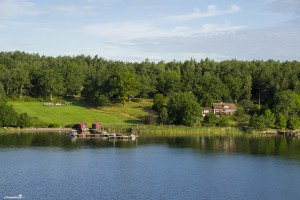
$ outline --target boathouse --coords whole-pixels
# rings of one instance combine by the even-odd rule
[[[92,129],[99,130],[101,130],[103,128],[103,124],[100,122],[93,122],[92,125]]]
[[[88,131],[89,129],[88,130],[88,125],[86,123],[82,122],[81,122],[76,125],[76,129],[78,129],[80,131]]]

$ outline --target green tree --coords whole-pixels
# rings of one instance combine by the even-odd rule
[[[255,113],[251,118],[250,123],[251,126],[255,129],[261,131],[267,128],[267,123],[264,116],[263,115],[259,115]]]
[[[166,95],[171,93],[174,92],[179,92],[181,88],[180,81],[180,76],[176,71],[170,70],[169,71],[163,72],[160,76],[159,80],[158,81],[157,90],[161,93],[166,94]]]
[[[163,95],[159,93],[157,95],[156,93],[153,99],[153,104],[152,108],[156,111],[160,113],[161,111],[162,113],[162,110],[166,105],[165,106],[166,102],[166,101]]]
[[[140,85],[141,85],[138,81],[134,73],[133,73],[129,71],[123,71],[115,73],[110,79],[109,82],[109,88],[110,92],[109,92],[111,96],[115,96],[119,98],[122,97],[128,97],[129,102],[130,100],[130,98],[139,94],[140,92]]]
[[[3,84],[0,82],[0,103],[2,103],[6,101],[6,92],[5,92]]]
[[[298,119],[295,117],[290,117],[287,122],[287,127],[290,129],[294,130],[299,128],[300,124],[299,119]]]
[[[287,121],[285,116],[281,113],[279,113],[277,114],[276,123],[279,128],[284,130],[285,129],[287,125]]]
[[[0,127],[7,127],[16,126],[18,118],[18,115],[13,108],[13,107],[8,105],[4,102],[0,104]]]
[[[276,93],[275,97],[274,98],[274,108],[275,112],[284,114],[286,118],[290,117],[294,117],[299,115],[300,113],[300,95],[293,91],[289,90],[285,91]]]
[[[275,120],[276,122],[275,116],[271,111],[270,109],[266,109],[263,114],[264,119],[265,119],[267,129],[268,128],[273,128],[275,125]]]
[[[197,123],[199,119],[201,114],[201,110],[200,106],[197,102],[196,99],[193,94],[189,93],[173,93],[171,95],[167,105],[167,108],[169,116],[169,120],[174,123],[176,124],[180,124],[190,126],[192,126]]]
[[[166,108],[165,107],[161,109],[163,110],[159,113],[159,119],[161,124],[167,124],[168,122],[168,112]]]
[[[72,95],[78,95],[81,90],[85,77],[85,75],[83,71],[83,68],[79,66],[74,63],[68,63],[65,70],[64,82],[64,86],[66,91],[66,94],[71,96]]]
[[[18,93],[19,98],[22,99],[24,92],[25,94],[26,88],[27,88],[31,86],[30,80],[29,77],[29,73],[22,65],[16,68],[13,68],[11,71],[11,76],[12,80],[11,81],[13,82],[14,86],[12,87],[16,93]]]
[[[29,127],[32,125],[32,121],[30,116],[26,113],[21,113],[18,119],[17,126],[22,127],[20,128]]]
[[[60,96],[64,95],[65,90],[64,86],[64,82],[63,76],[53,69],[45,69],[42,71],[40,71],[39,78],[39,86],[42,91],[42,94],[44,94],[44,96],[49,97],[50,101],[54,100],[53,99],[53,96]]]

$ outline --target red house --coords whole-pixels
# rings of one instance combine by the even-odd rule
[[[92,129],[99,130],[103,128],[103,124],[99,122],[93,122],[92,125]]]
[[[82,122],[81,122],[76,125],[76,126],[79,131],[88,131],[88,125],[86,123]]]

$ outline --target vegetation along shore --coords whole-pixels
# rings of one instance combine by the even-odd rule
[[[100,121],[104,124],[106,129],[132,129],[140,126],[139,130],[146,132],[157,132],[163,127],[163,132],[199,132],[211,130],[215,127],[229,127],[224,130],[240,130],[244,131],[287,130],[297,130],[300,126],[300,62],[296,61],[281,62],[272,60],[264,61],[259,60],[249,61],[230,60],[218,62],[207,59],[198,61],[190,59],[184,62],[177,61],[156,63],[146,60],[142,62],[130,62],[112,61],[96,56],[64,56],[52,57],[16,51],[14,52],[0,52],[0,127],[39,128],[70,128],[75,124],[82,121],[89,124],[94,121]],[[150,125],[151,130],[142,129],[143,125]]]

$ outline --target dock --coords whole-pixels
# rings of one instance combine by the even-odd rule
[[[72,134],[68,134],[71,132],[66,133],[67,137],[68,136],[79,138],[88,138],[103,139],[120,140],[134,140],[139,137],[138,136],[134,134],[127,135],[121,134],[110,133],[104,132],[99,133],[91,132],[83,132],[75,133],[75,135],[73,130]]]

